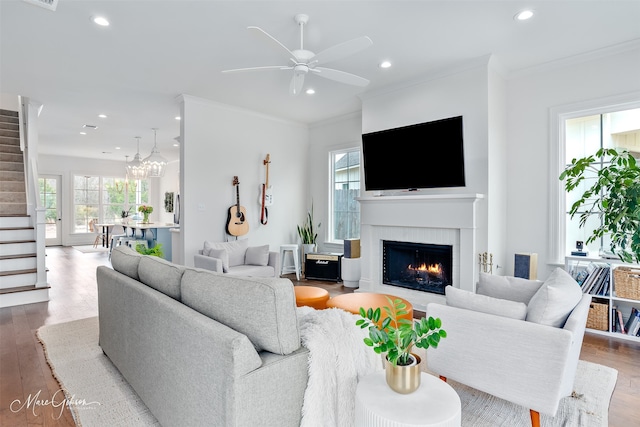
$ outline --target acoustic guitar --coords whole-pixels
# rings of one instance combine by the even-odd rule
[[[231,206],[229,209],[228,214],[226,230],[228,234],[235,236],[241,236],[246,234],[249,230],[249,225],[246,219],[246,211],[244,207],[240,205],[239,190],[239,184],[238,177],[234,175],[233,184],[236,188],[236,204]]]

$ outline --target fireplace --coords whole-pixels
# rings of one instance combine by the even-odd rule
[[[383,284],[401,287],[413,290],[444,295],[446,286],[452,284],[453,246],[449,245],[421,243],[382,240],[382,280]]]

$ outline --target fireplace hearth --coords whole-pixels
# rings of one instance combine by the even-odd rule
[[[453,249],[452,245],[431,244],[382,240],[383,283],[389,285],[420,291],[444,295],[446,286],[451,285]]]

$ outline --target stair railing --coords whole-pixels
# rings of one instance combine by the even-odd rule
[[[45,261],[46,253],[46,210],[42,204],[40,198],[38,181],[37,150],[38,137],[37,128],[37,121],[42,105],[34,103],[27,97],[19,97],[20,107],[18,112],[19,116],[20,144],[23,155],[26,188],[27,212],[31,219],[31,224],[34,228],[35,232],[37,262],[36,287],[48,287]]]

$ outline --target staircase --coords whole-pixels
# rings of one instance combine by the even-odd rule
[[[27,215],[27,204],[23,153],[20,146],[19,118],[17,112],[9,111],[0,109],[0,307],[4,307],[48,300],[48,286],[37,286],[37,259],[36,234],[31,217]]]

